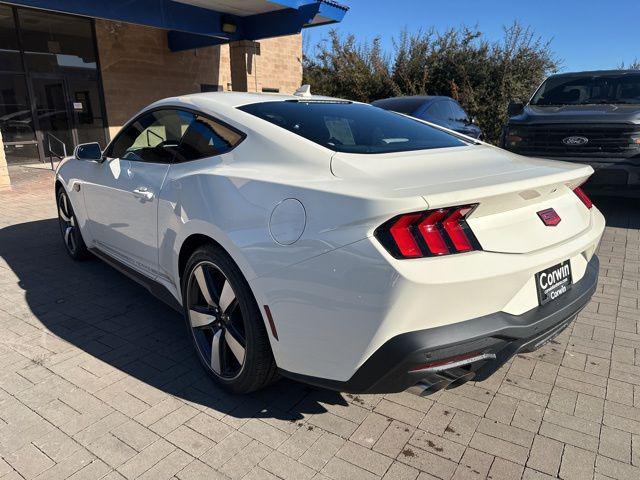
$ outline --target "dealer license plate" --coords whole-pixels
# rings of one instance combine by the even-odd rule
[[[565,294],[571,287],[572,281],[572,277],[570,261],[566,261],[548,268],[536,274],[535,277],[537,292],[540,305],[543,305]]]

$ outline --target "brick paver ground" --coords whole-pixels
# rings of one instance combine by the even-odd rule
[[[405,393],[389,395],[348,395],[314,389],[285,380],[262,392],[243,397],[231,396],[216,388],[203,373],[190,347],[181,318],[132,282],[99,261],[74,263],[66,256],[60,241],[49,172],[39,171],[40,182],[28,182],[35,174],[25,175],[11,191],[0,192],[0,478],[156,479],[376,479],[489,478],[640,479],[640,338],[639,323],[640,209],[630,201],[599,201],[610,222],[600,248],[601,274],[596,296],[569,330],[534,354],[519,355],[489,380],[422,398]]]

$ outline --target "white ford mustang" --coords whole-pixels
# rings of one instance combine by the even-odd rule
[[[599,262],[594,254],[604,229],[604,218],[579,187],[593,173],[591,167],[522,157],[414,119],[364,104],[316,96],[233,93],[206,93],[167,99],[151,104],[126,125],[103,152],[98,144],[83,144],[58,168],[55,187],[64,246],[75,260],[93,254],[134,278],[183,313],[199,359],[219,383],[235,392],[248,392],[265,386],[280,374],[320,386],[349,392],[392,392],[407,389],[423,394],[488,377],[515,353],[534,350],[562,331],[588,302],[596,287]]]

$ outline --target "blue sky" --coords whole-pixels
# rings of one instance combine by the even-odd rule
[[[369,40],[380,35],[386,48],[392,48],[391,38],[405,26],[410,32],[434,26],[439,31],[460,25],[477,26],[490,40],[501,38],[503,26],[518,20],[525,25],[530,25],[543,38],[552,40],[552,49],[563,62],[562,71],[615,68],[623,61],[628,64],[636,58],[640,59],[640,0],[537,0],[533,1],[513,0],[463,0],[445,1],[423,0],[338,0],[351,8],[341,24],[305,29],[305,40],[311,47],[327,36],[329,29],[334,28],[343,33],[353,33],[361,40]]]

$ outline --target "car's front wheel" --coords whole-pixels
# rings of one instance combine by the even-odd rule
[[[90,256],[89,252],[84,242],[79,228],[78,223],[69,198],[66,192],[62,187],[57,190],[57,196],[58,218],[63,240],[67,253],[75,260],[84,260]]]
[[[211,245],[206,245],[196,250],[187,263],[183,277],[182,287],[187,325],[199,358],[205,368],[220,385],[235,393],[246,393],[262,388],[276,378],[276,365],[271,351],[267,334],[259,309],[248,284],[237,266],[225,252]]]

